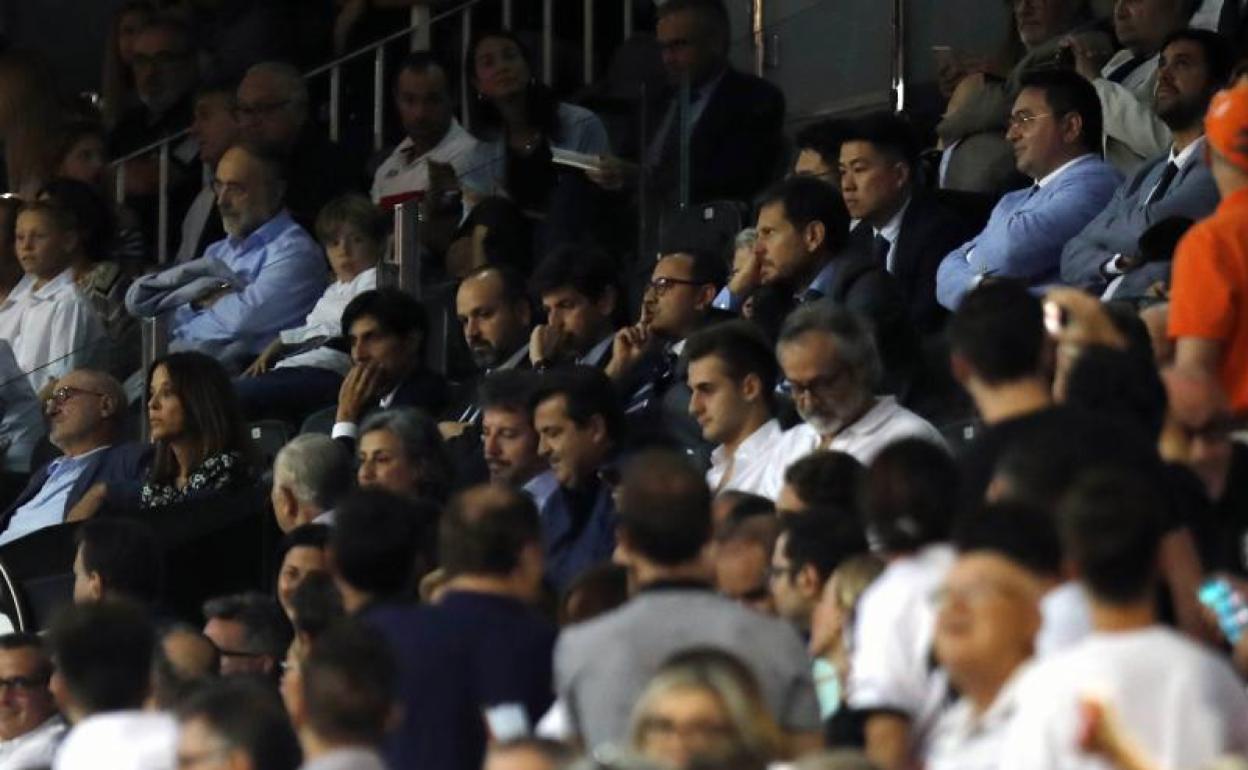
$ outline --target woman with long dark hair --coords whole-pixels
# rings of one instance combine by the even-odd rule
[[[567,150],[589,155],[610,155],[610,147],[605,127],[596,114],[584,108],[558,101],[549,88],[533,75],[530,53],[517,37],[509,31],[491,30],[477,34],[470,46],[464,63],[477,98],[468,106],[471,130],[481,142],[462,181],[470,194],[479,197],[504,196],[528,213],[542,219],[551,210],[555,200],[585,199],[580,190],[593,188],[584,182],[583,173],[552,163],[552,150]],[[564,210],[559,217],[562,223],[575,218]],[[568,192],[569,187],[578,191],[575,195]]]
[[[226,490],[246,484],[252,479],[252,448],[228,375],[216,360],[201,353],[181,352],[167,355],[153,363],[148,374],[148,417],[154,452],[152,467],[140,493],[140,507],[149,508],[181,502],[212,492]]]

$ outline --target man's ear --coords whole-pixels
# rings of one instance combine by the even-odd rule
[[[592,414],[585,428],[590,431],[590,436],[596,444],[606,444],[610,440],[606,425],[605,418],[600,414]]]
[[[763,387],[760,379],[755,373],[747,373],[741,382],[740,388],[743,396],[746,400],[752,402],[763,397]]]
[[[1084,121],[1082,116],[1077,112],[1070,112],[1062,118],[1062,136],[1065,141],[1072,144],[1079,141],[1084,129]]]
[[[973,375],[972,369],[965,356],[955,351],[950,353],[950,370],[954,380],[965,387]]]
[[[104,597],[105,586],[102,577],[98,571],[89,571],[87,574],[87,584],[88,594],[91,601],[96,602],[101,601]]]
[[[608,319],[612,319],[614,317],[618,296],[616,290],[613,286],[608,286],[604,289],[602,294],[594,303],[601,315]]]
[[[816,220],[807,224],[803,231],[803,241],[808,251],[813,252],[825,246],[827,242],[827,235],[826,228],[823,222]]]
[[[797,573],[795,577],[795,585],[799,591],[803,596],[817,600],[821,594],[823,585],[819,578],[818,572],[813,564],[805,564]]]

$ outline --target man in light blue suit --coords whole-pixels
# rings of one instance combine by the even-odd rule
[[[1204,114],[1214,93],[1227,81],[1233,60],[1224,39],[1212,31],[1183,29],[1167,37],[1159,61],[1158,83],[1154,93],[1155,111],[1174,137],[1171,150],[1148,161],[1119,188],[1108,206],[1063,248],[1061,263],[1062,282],[1101,293],[1115,283],[1115,296],[1121,295],[1127,284],[1151,283],[1168,275],[1168,262],[1140,264],[1138,241],[1146,230],[1164,220],[1177,217],[1197,222],[1214,212],[1220,198],[1208,167],[1204,162]]]
[[[1039,71],[1024,76],[1010,116],[1007,137],[1013,148],[1018,170],[1035,181],[1032,187],[1006,194],[993,210],[986,228],[977,236],[945,257],[937,272],[937,299],[946,309],[955,310],[965,294],[987,278],[1010,278],[1038,288],[1056,281],[1063,245],[1102,211],[1122,179],[1101,157],[1102,118],[1099,99],[1094,88],[1083,78],[1071,71]]]

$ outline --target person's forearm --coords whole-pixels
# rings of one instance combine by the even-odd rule
[[[899,714],[872,714],[867,718],[865,728],[865,752],[869,760],[882,770],[907,770],[909,766],[909,720]]]

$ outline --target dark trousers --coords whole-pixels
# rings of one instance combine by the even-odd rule
[[[247,420],[282,419],[298,428],[304,419],[313,412],[336,403],[343,378],[334,371],[313,367],[285,367],[274,369],[257,377],[239,377],[234,380],[234,387]]]

